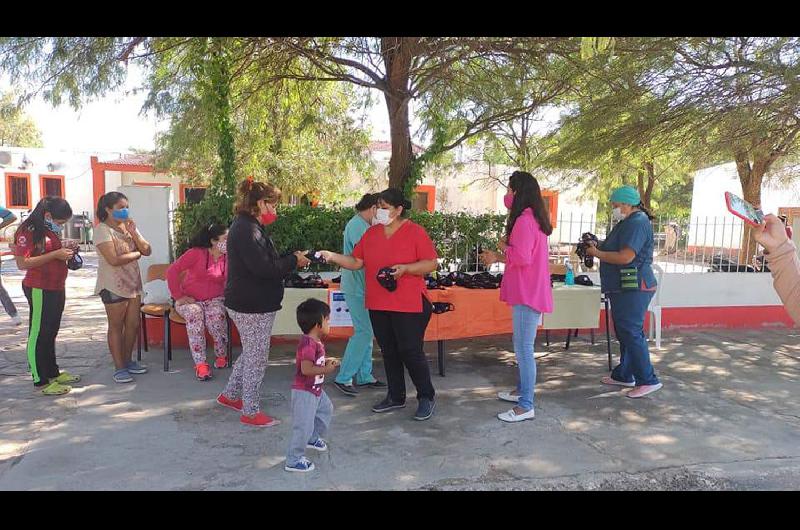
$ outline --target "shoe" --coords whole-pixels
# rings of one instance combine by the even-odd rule
[[[77,375],[70,374],[67,372],[61,372],[57,377],[51,380],[57,382],[61,384],[65,384],[76,383],[80,381],[81,377]]]
[[[214,367],[218,369],[224,369],[228,367],[227,358],[225,357],[216,357],[214,364]]]
[[[520,395],[515,395],[510,392],[506,391],[502,391],[497,394],[498,398],[501,400],[514,403],[519,403]]]
[[[54,396],[63,395],[68,393],[73,389],[69,386],[60,384],[53,379],[48,385],[44,386],[41,391],[42,394],[48,396]]]
[[[287,463],[285,466],[285,471],[303,473],[313,471],[315,468],[315,464],[305,457],[302,457],[298,462],[291,466]]]
[[[427,398],[421,398],[419,401],[418,408],[413,417],[415,420],[422,421],[429,419],[432,415],[434,411],[435,407],[435,400]]]
[[[128,369],[121,369],[114,372],[113,378],[116,383],[129,383],[134,381],[134,379],[131,375]]]
[[[243,407],[243,402],[241,398],[236,400],[232,400],[228,398],[221,393],[216,400],[217,403],[228,408],[241,412]]]
[[[402,408],[406,407],[405,402],[394,402],[391,398],[387,396],[384,400],[372,407],[372,411],[376,413],[381,413],[396,409]]]
[[[269,416],[262,412],[259,412],[252,416],[241,415],[240,419],[241,423],[258,427],[266,427],[278,425],[281,423],[278,419]]]
[[[328,449],[327,443],[321,438],[319,438],[313,443],[307,443],[307,449],[312,449],[316,450],[320,452],[326,452]]]
[[[362,384],[358,384],[355,386],[359,387],[378,388],[386,388],[387,384],[386,383],[376,379],[375,381],[368,383]]]
[[[23,322],[20,316],[18,314],[16,315],[11,316],[11,319],[12,323],[16,326],[21,326]]]
[[[508,411],[497,415],[498,419],[503,420],[501,421],[512,423],[519,422],[531,419],[534,419],[535,414],[533,407],[531,410],[521,414],[517,414],[513,408]]]
[[[337,382],[334,381],[334,384],[341,392],[349,397],[355,397],[358,395],[358,391],[354,387],[352,384],[348,385]]]
[[[627,397],[632,398],[641,398],[646,396],[659,390],[663,387],[663,384],[659,383],[655,385],[642,385],[635,388],[627,393]]]
[[[127,370],[132,374],[143,374],[148,372],[148,367],[145,365],[137,361],[130,361],[127,366]]]
[[[601,381],[603,384],[610,385],[626,387],[635,387],[635,382],[628,383],[615,380],[609,376],[601,378]]]
[[[199,363],[196,367],[196,375],[197,379],[203,381],[207,381],[211,379],[212,375],[210,365],[207,363]]]

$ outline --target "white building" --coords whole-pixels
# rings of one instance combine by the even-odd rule
[[[689,230],[688,239],[689,248],[740,248],[742,233],[742,222],[728,211],[724,196],[724,192],[730,192],[742,198],[743,194],[735,163],[731,162],[703,169],[695,173],[692,199],[691,218],[693,229]],[[776,177],[765,179],[762,188],[762,201],[761,208],[764,213],[783,214],[788,216],[789,222],[795,225],[795,235],[800,227],[800,178],[787,183]]]

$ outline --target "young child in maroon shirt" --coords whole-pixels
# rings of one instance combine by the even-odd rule
[[[327,444],[321,437],[325,435],[332,419],[333,405],[322,387],[324,376],[333,373],[340,363],[335,359],[326,359],[325,347],[321,341],[323,336],[329,333],[330,308],[326,303],[316,299],[308,299],[297,307],[297,320],[303,334],[297,349],[296,358],[296,373],[291,393],[292,415],[292,433],[286,461],[285,470],[292,472],[306,472],[314,470],[314,465],[305,455],[305,449],[313,449],[322,452],[327,451]]]

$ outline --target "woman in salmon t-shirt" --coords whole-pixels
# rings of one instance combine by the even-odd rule
[[[374,332],[383,355],[389,393],[385,399],[372,408],[373,412],[382,412],[405,407],[406,395],[404,365],[417,389],[418,407],[413,419],[425,420],[431,417],[435,404],[435,393],[423,347],[425,331],[432,313],[432,306],[426,297],[425,274],[436,271],[438,257],[431,239],[422,227],[405,218],[411,206],[399,189],[387,189],[380,194],[376,219],[379,224],[368,229],[353,250],[352,255],[346,256],[327,251],[321,251],[325,260],[350,270],[365,269],[365,298]],[[396,288],[391,290],[378,282],[378,272],[385,268],[393,269],[392,277],[396,280]]]
[[[506,263],[501,285],[500,298],[513,308],[513,344],[519,370],[519,382],[515,391],[498,393],[500,400],[516,403],[515,407],[497,417],[504,422],[518,422],[534,418],[534,391],[536,376],[536,367],[534,355],[534,342],[542,313],[552,313],[553,301],[549,270],[547,238],[553,231],[538,182],[527,172],[515,171],[509,179],[509,192],[505,197],[505,205],[509,210],[505,236],[500,244],[500,253],[489,251],[482,253],[482,259],[487,266],[498,261]]]

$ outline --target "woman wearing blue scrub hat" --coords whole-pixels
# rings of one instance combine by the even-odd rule
[[[650,360],[649,350],[643,329],[647,308],[657,288],[656,280],[652,268],[654,237],[651,221],[653,217],[642,204],[639,192],[631,186],[623,186],[613,192],[610,199],[613,207],[613,217],[618,223],[599,247],[592,246],[586,252],[600,260],[601,289],[611,300],[611,312],[617,337],[620,344],[620,362],[609,375],[601,380],[604,384],[635,388],[626,395],[632,398],[641,398],[660,389],[662,385],[656,375]]]

